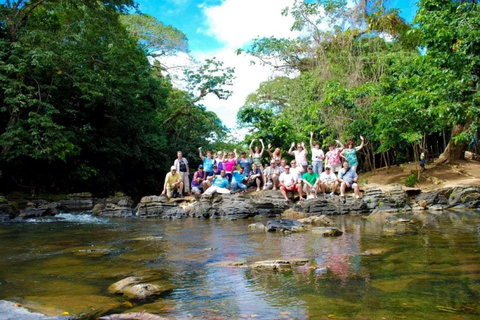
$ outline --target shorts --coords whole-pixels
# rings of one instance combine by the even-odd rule
[[[297,192],[298,190],[297,185],[295,184],[289,187],[284,187],[286,191]]]
[[[353,182],[354,183],[350,183],[350,187],[349,188],[347,185],[345,190],[352,190],[355,185],[357,185],[357,183]],[[344,183],[343,181],[342,184]]]
[[[178,192],[178,188],[167,188],[167,196],[168,198],[172,198],[172,197],[176,191],[177,192]]]
[[[331,172],[339,172],[342,167],[342,164],[341,163],[337,163],[339,164],[329,165],[331,169],[332,170],[334,170]]]
[[[253,180],[251,180],[249,179],[247,183],[247,187],[249,188],[251,187],[255,187],[257,186],[256,181],[256,179],[260,179],[260,186],[264,185],[263,184],[263,180],[261,178],[257,178]]]
[[[335,182],[322,182],[325,187],[325,191],[327,191],[332,192],[334,188]]]
[[[311,187],[309,187],[309,191],[311,192],[315,190],[316,189],[315,185]],[[307,191],[307,185],[304,185],[303,188],[303,192],[306,193]]]

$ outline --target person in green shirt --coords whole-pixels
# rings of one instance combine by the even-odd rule
[[[302,179],[304,184],[304,191],[307,195],[307,199],[313,197],[312,193],[314,193],[314,196],[316,199],[318,191],[319,187],[318,180],[319,182],[319,177],[317,173],[313,171],[313,166],[308,164],[307,168],[307,172],[302,175]]]

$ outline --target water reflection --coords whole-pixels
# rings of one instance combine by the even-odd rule
[[[286,318],[302,319],[330,317],[341,318],[381,318],[402,317],[434,319],[449,318],[453,315],[465,318],[479,316],[477,303],[480,296],[480,240],[478,215],[467,212],[450,212],[443,215],[412,214],[401,218],[416,223],[402,223],[382,219],[370,221],[357,217],[334,217],[336,224],[345,234],[335,238],[325,238],[310,232],[284,235],[248,230],[247,225],[252,221],[209,221],[192,219],[171,221],[157,220],[86,220],[91,218],[67,217],[61,222],[12,224],[0,226],[0,298],[17,301],[46,314],[57,315],[65,311],[76,313],[123,302],[123,297],[109,295],[106,290],[111,283],[132,275],[144,276],[151,281],[160,279],[176,284],[178,288],[151,301],[133,303],[133,311],[147,310],[171,318],[230,319],[256,317],[261,319]],[[288,273],[259,272],[247,268],[221,267],[214,263],[226,261],[244,261],[249,262],[279,258],[307,258],[311,262]]]

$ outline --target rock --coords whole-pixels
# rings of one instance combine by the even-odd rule
[[[295,220],[287,219],[280,219],[278,220],[271,220],[267,222],[266,228],[268,232],[298,232],[305,231],[305,228],[303,224]]]
[[[253,263],[251,267],[255,270],[273,271],[284,272],[288,272],[292,271],[294,267],[302,266],[308,263],[309,259],[299,258],[293,258],[289,259],[284,259],[270,260],[260,261]]]
[[[448,202],[449,206],[455,207],[478,208],[480,205],[480,187],[455,187],[451,192],[448,198]]]
[[[94,216],[99,216],[104,209],[105,209],[105,205],[103,204],[97,204],[93,207],[92,214]]]
[[[316,234],[320,234],[325,237],[331,236],[332,237],[340,236],[344,233],[337,228],[333,227],[316,227],[312,229],[312,233]]]
[[[165,292],[170,291],[176,288],[176,286],[172,284],[168,284],[164,283],[160,284],[143,283],[141,284],[137,284],[125,287],[123,290],[125,297],[130,300],[143,300],[158,296]]]
[[[105,256],[109,254],[113,251],[113,247],[109,246],[86,246],[84,247],[76,247],[65,250],[66,251],[74,254],[75,256],[93,258],[97,258]]]
[[[427,202],[426,200],[422,200],[417,204],[424,209],[427,207]]]
[[[375,249],[371,249],[365,250],[365,251],[361,253],[361,255],[366,256],[379,256],[384,254],[390,250],[383,248],[377,248]]]
[[[312,224],[322,226],[334,226],[335,224],[333,220],[324,215],[320,215],[322,216],[311,216],[307,218],[302,219],[298,219],[298,221],[304,224]]]
[[[128,239],[130,241],[158,241],[163,240],[165,239],[161,236],[147,236],[143,237],[139,237]]]
[[[123,279],[112,284],[108,287],[108,292],[111,294],[123,294],[126,287],[134,285],[139,283],[143,280],[139,277],[129,277],[124,279]]]
[[[260,222],[256,222],[256,223],[251,224],[247,227],[250,229],[252,229],[266,231],[266,228],[264,224]]]
[[[427,204],[423,207],[425,208],[429,208],[434,205],[440,205],[444,206],[448,205],[448,198],[451,193],[452,193],[453,189],[454,188],[440,188],[442,189],[438,189],[425,193],[423,193],[416,197],[415,200],[418,203]]]
[[[136,216],[143,218],[162,218],[167,219],[180,218],[184,218],[188,216],[185,210],[175,202],[168,203],[168,199],[163,196],[148,196],[142,198],[140,202],[136,208]]]
[[[209,264],[209,266],[229,267],[233,267],[244,268],[248,267],[248,266],[245,260],[241,261],[227,261],[217,262]]]
[[[282,218],[287,219],[299,219],[308,217],[308,213],[304,212],[299,212],[292,209],[286,209],[281,215]]]
[[[31,218],[35,218],[49,216],[53,216],[55,215],[50,207],[40,207],[38,208],[31,206],[19,211],[20,212],[19,217],[26,219]]]
[[[103,320],[168,320],[167,318],[161,317],[157,315],[151,314],[144,311],[142,312],[134,312],[119,314],[114,314],[106,316],[101,317],[98,319]]]
[[[59,209],[63,211],[72,212],[77,212],[81,211],[92,210],[94,206],[94,202],[93,197],[91,193],[83,192],[85,193],[80,193],[68,194],[67,198],[59,201]]]

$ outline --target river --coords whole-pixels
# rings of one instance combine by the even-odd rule
[[[422,213],[404,218],[418,220],[416,224],[370,221],[358,216],[340,216],[332,217],[344,233],[341,237],[327,238],[308,232],[289,234],[278,234],[249,230],[247,225],[260,220],[204,220],[198,219],[170,220],[113,219],[96,218],[86,214],[62,214],[52,218],[0,225],[0,301],[0,316],[15,319],[13,303],[19,303],[30,311],[61,318],[100,310],[147,311],[172,319],[400,319],[480,319],[480,213],[476,211],[452,211],[441,214]],[[131,275],[154,277],[175,285],[175,289],[149,301],[126,302],[123,297],[109,294],[107,290],[111,284]],[[245,261],[249,263],[261,260],[292,257],[310,259],[310,264],[288,273],[261,272],[246,268],[218,266],[219,261]],[[44,319],[40,314],[31,314],[24,319]]]

